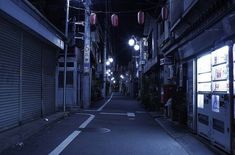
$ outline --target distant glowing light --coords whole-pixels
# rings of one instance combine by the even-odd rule
[[[114,61],[113,58],[110,58],[107,60],[111,63]]]
[[[110,64],[109,60],[108,62],[107,60],[106,65],[109,66]]]

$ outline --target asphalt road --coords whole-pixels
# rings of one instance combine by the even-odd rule
[[[60,121],[43,130],[34,136],[23,142],[21,146],[15,146],[3,152],[4,155],[26,155],[30,154],[35,155],[53,154],[76,155],[184,155],[188,154],[183,147],[164,131],[154,120],[148,113],[146,113],[139,103],[127,97],[122,96],[117,93],[112,96],[112,99],[103,106],[96,110],[79,112],[65,119]]]

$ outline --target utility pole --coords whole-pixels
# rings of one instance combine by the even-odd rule
[[[90,59],[90,51],[91,47],[90,40],[91,42],[90,29],[90,0],[85,0],[84,4],[85,8],[85,22],[84,45],[84,58],[83,83],[83,88],[82,92],[83,98],[82,96],[83,102],[83,108],[87,109],[88,108],[89,108],[91,100],[91,80]]]
[[[105,19],[104,32],[105,30],[104,39],[104,46],[103,61],[103,96],[105,99],[106,95],[106,76],[107,78],[106,71],[106,59],[107,55],[106,57],[107,53],[107,21],[108,23],[107,18],[107,0],[105,0],[105,8],[106,12],[105,15]]]
[[[67,75],[67,58],[68,42],[68,32],[69,16],[69,12],[70,0],[67,0],[66,7],[66,14],[65,29],[65,38],[66,38],[64,50],[64,77],[63,86],[64,84],[63,91],[63,110],[65,113],[66,109],[66,89],[67,85],[66,87]]]

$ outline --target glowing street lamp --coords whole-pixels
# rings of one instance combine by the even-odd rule
[[[114,60],[113,59],[113,58],[110,57],[108,60],[111,64]]]
[[[132,38],[128,40],[130,41],[127,43],[131,46],[134,46],[135,42],[136,41]]]
[[[106,65],[109,66],[110,64],[109,60],[108,62],[107,60]]]
[[[134,48],[137,52],[140,48],[140,47],[137,43],[134,47]]]

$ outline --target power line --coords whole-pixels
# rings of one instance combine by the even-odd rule
[[[109,11],[105,12],[107,11],[99,11],[91,10],[91,12],[103,14],[107,14],[105,13],[109,14],[116,13],[114,14],[119,14],[134,13],[140,11],[140,10],[145,11],[151,10],[156,8],[156,6],[152,7],[144,9],[135,10],[123,11],[111,11],[113,12]],[[73,6],[71,6],[69,7],[73,9],[85,11],[86,9]]]

